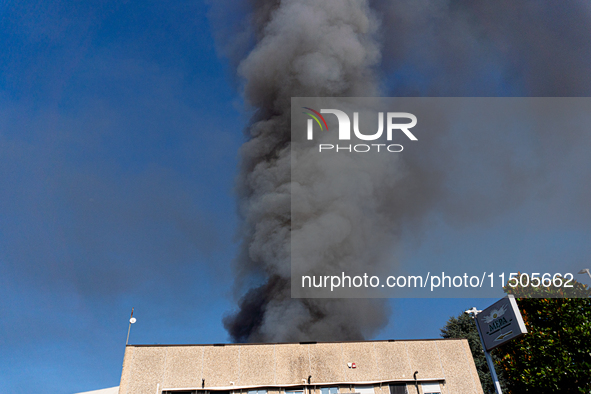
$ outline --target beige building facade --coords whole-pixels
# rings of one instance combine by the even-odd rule
[[[430,393],[453,394],[483,394],[473,359],[467,341],[463,339],[437,339],[431,340],[342,342],[318,343],[314,342],[263,344],[164,345],[130,345],[126,347],[120,385],[118,394],[344,394],[349,393],[372,394],[426,394]]]

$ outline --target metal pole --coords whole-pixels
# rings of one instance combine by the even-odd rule
[[[134,308],[132,306],[131,316],[129,322],[127,337],[126,341],[126,345],[127,347],[128,343],[130,331],[131,324],[135,322],[135,318],[134,320],[133,315]]]
[[[492,358],[489,353],[486,349],[481,332],[478,322],[477,317],[478,312],[476,312],[474,307],[473,316],[474,322],[476,326],[486,359],[491,375],[493,383],[495,387],[497,394],[502,394],[502,390],[495,370],[494,365]]]
[[[127,338],[126,343],[126,347],[128,344],[129,337],[130,331],[131,323],[130,321],[128,328]]]

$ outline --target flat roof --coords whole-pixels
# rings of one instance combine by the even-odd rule
[[[381,390],[382,383],[392,382],[439,381],[445,386],[446,392],[482,394],[478,376],[467,340],[438,338],[423,340],[398,340],[392,339],[365,341],[342,341],[326,342],[308,341],[283,343],[154,344],[127,345],[120,385],[122,394],[141,394],[163,390],[208,390],[212,391],[243,390],[267,387],[270,394],[282,394],[281,388],[305,386],[310,387],[333,385],[375,385],[374,394],[390,394]],[[341,392],[348,394],[348,389]]]
[[[258,346],[265,345],[296,345],[325,344],[348,343],[369,343],[398,342],[414,342],[437,341],[453,341],[464,340],[464,338],[428,338],[426,339],[398,339],[376,340],[362,340],[340,341],[313,341],[291,342],[279,342],[257,343],[221,343],[199,344],[128,344],[127,347],[166,347],[189,346],[249,346],[254,345]]]

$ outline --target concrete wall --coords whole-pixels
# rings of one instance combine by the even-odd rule
[[[267,387],[270,394],[280,394],[283,388],[291,386],[306,386],[308,394],[321,394],[318,386],[331,384],[340,386],[340,393],[354,392],[355,383],[374,384],[375,394],[389,394],[387,382],[410,382],[409,393],[415,393],[413,371],[419,371],[417,377],[419,381],[440,381],[444,394],[483,394],[467,340],[441,340],[417,341],[378,341],[301,344],[229,344],[222,346],[210,345],[130,346],[126,347],[119,394],[132,394],[159,393],[168,389],[202,389],[202,379],[206,379],[204,389],[244,390],[254,387]],[[311,375],[310,385],[302,381]],[[355,363],[356,369],[348,367],[347,363]]]

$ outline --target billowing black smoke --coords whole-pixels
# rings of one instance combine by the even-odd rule
[[[236,63],[238,76],[244,83],[244,100],[256,112],[247,131],[247,140],[241,150],[241,165],[238,180],[239,210],[242,220],[240,253],[236,261],[236,293],[240,295],[239,310],[225,318],[224,324],[234,341],[243,342],[362,339],[376,334],[387,323],[388,309],[384,300],[291,299],[290,294],[290,117],[290,97],[357,96],[485,96],[588,95],[591,91],[590,4],[582,1],[549,2],[528,0],[492,2],[416,0],[383,1],[345,0],[252,0],[249,6],[252,12],[244,28],[235,28],[232,40],[225,39],[222,51]],[[394,233],[403,228],[417,229],[428,213],[436,211],[456,223],[479,220],[518,205],[537,192],[536,181],[556,157],[548,146],[557,142],[542,135],[536,154],[544,158],[534,168],[518,166],[514,151],[498,149],[479,156],[490,177],[505,187],[485,191],[475,189],[471,182],[484,174],[462,168],[462,159],[470,160],[469,153],[460,147],[444,145],[445,132],[423,143],[420,156],[405,155],[400,178],[394,188],[383,190],[376,184],[376,194],[390,203],[388,218]],[[566,136],[558,142],[561,154],[566,154],[580,136]],[[483,138],[482,144],[494,144],[496,140]],[[220,3],[213,9],[219,17]]]
[[[257,1],[253,2],[252,29],[256,42],[249,54],[239,63],[238,72],[245,82],[244,96],[248,104],[256,109],[256,114],[248,130],[248,140],[241,149],[241,167],[238,182],[241,215],[243,220],[241,253],[237,260],[238,283],[247,282],[258,275],[264,283],[249,290],[240,302],[240,312],[225,319],[226,326],[235,341],[293,341],[309,339],[359,339],[372,334],[385,324],[387,314],[384,301],[296,300],[290,298],[289,274],[290,223],[290,101],[292,96],[375,96],[378,91],[373,69],[380,59],[379,49],[374,35],[379,24],[365,1]]]
[[[349,339],[362,339],[371,334],[371,330],[381,326],[386,321],[387,312],[382,302],[355,299],[349,300],[304,299],[300,300],[290,298],[290,280],[276,275],[271,277],[261,286],[250,290],[241,299],[238,312],[223,321],[234,342],[292,341],[319,340],[330,341],[336,338]],[[263,332],[269,325],[271,321],[276,331],[269,333]],[[272,314],[275,310],[275,304],[281,308],[276,314]],[[363,319],[358,322],[354,319]]]

